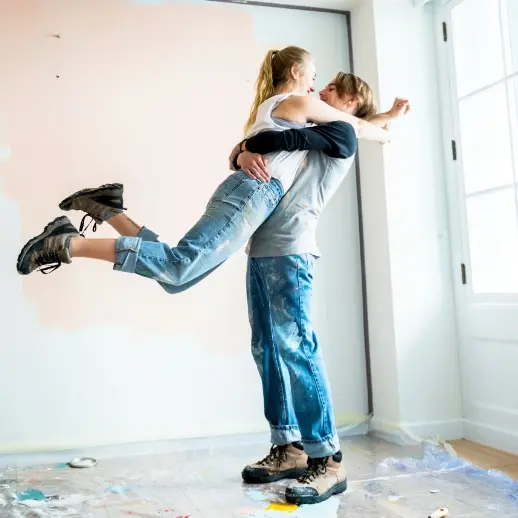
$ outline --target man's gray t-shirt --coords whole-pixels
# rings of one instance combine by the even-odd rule
[[[332,158],[320,151],[310,151],[298,171],[293,184],[269,218],[258,228],[249,241],[247,248],[248,255],[253,258],[295,255],[306,253],[319,257],[320,253],[316,241],[316,232],[319,218],[324,208],[348,173],[354,161],[354,156],[347,159],[338,159]],[[276,123],[287,128],[299,128],[304,126],[275,118]]]

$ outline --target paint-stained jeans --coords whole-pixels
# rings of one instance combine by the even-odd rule
[[[306,453],[311,457],[316,458],[333,455],[340,449],[334,418],[330,391],[321,351],[311,323],[312,275],[315,259],[311,254],[275,257],[250,258],[248,262],[247,287],[249,318],[252,331],[252,352],[262,380],[265,414],[271,428],[272,444],[280,445],[302,440]]]
[[[205,213],[180,241],[176,247],[157,241],[157,235],[144,228],[137,237],[121,237],[117,240],[115,270],[133,273],[156,280],[167,292],[172,294],[184,291],[204,278],[242,247],[276,207],[283,195],[282,185],[274,178],[269,184],[250,179],[242,171],[230,175],[217,189],[208,204]]]

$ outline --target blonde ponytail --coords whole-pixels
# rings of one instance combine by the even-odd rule
[[[256,89],[255,98],[252,105],[249,117],[245,126],[245,135],[247,134],[255,122],[259,106],[267,99],[274,95],[275,88],[274,87],[272,62],[278,51],[276,50],[269,50],[266,55],[266,56],[261,65],[260,71],[255,85]]]
[[[293,66],[303,67],[310,55],[307,51],[301,48],[293,46],[289,46],[281,50],[269,50],[262,63],[256,83],[256,94],[253,102],[248,120],[245,126],[245,135],[247,135],[256,120],[258,109],[263,102],[277,93],[289,83],[291,70]]]

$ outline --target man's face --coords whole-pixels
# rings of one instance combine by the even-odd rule
[[[330,82],[324,89],[319,92],[319,96],[322,101],[334,108],[347,113],[354,114],[357,109],[357,101],[353,96],[347,95],[341,98],[338,94],[335,86],[334,82]]]

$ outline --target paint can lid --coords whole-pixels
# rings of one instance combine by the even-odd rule
[[[75,457],[77,458],[73,458],[69,463],[69,466],[73,468],[89,468],[93,467],[97,464],[97,460],[95,458],[85,457]]]

